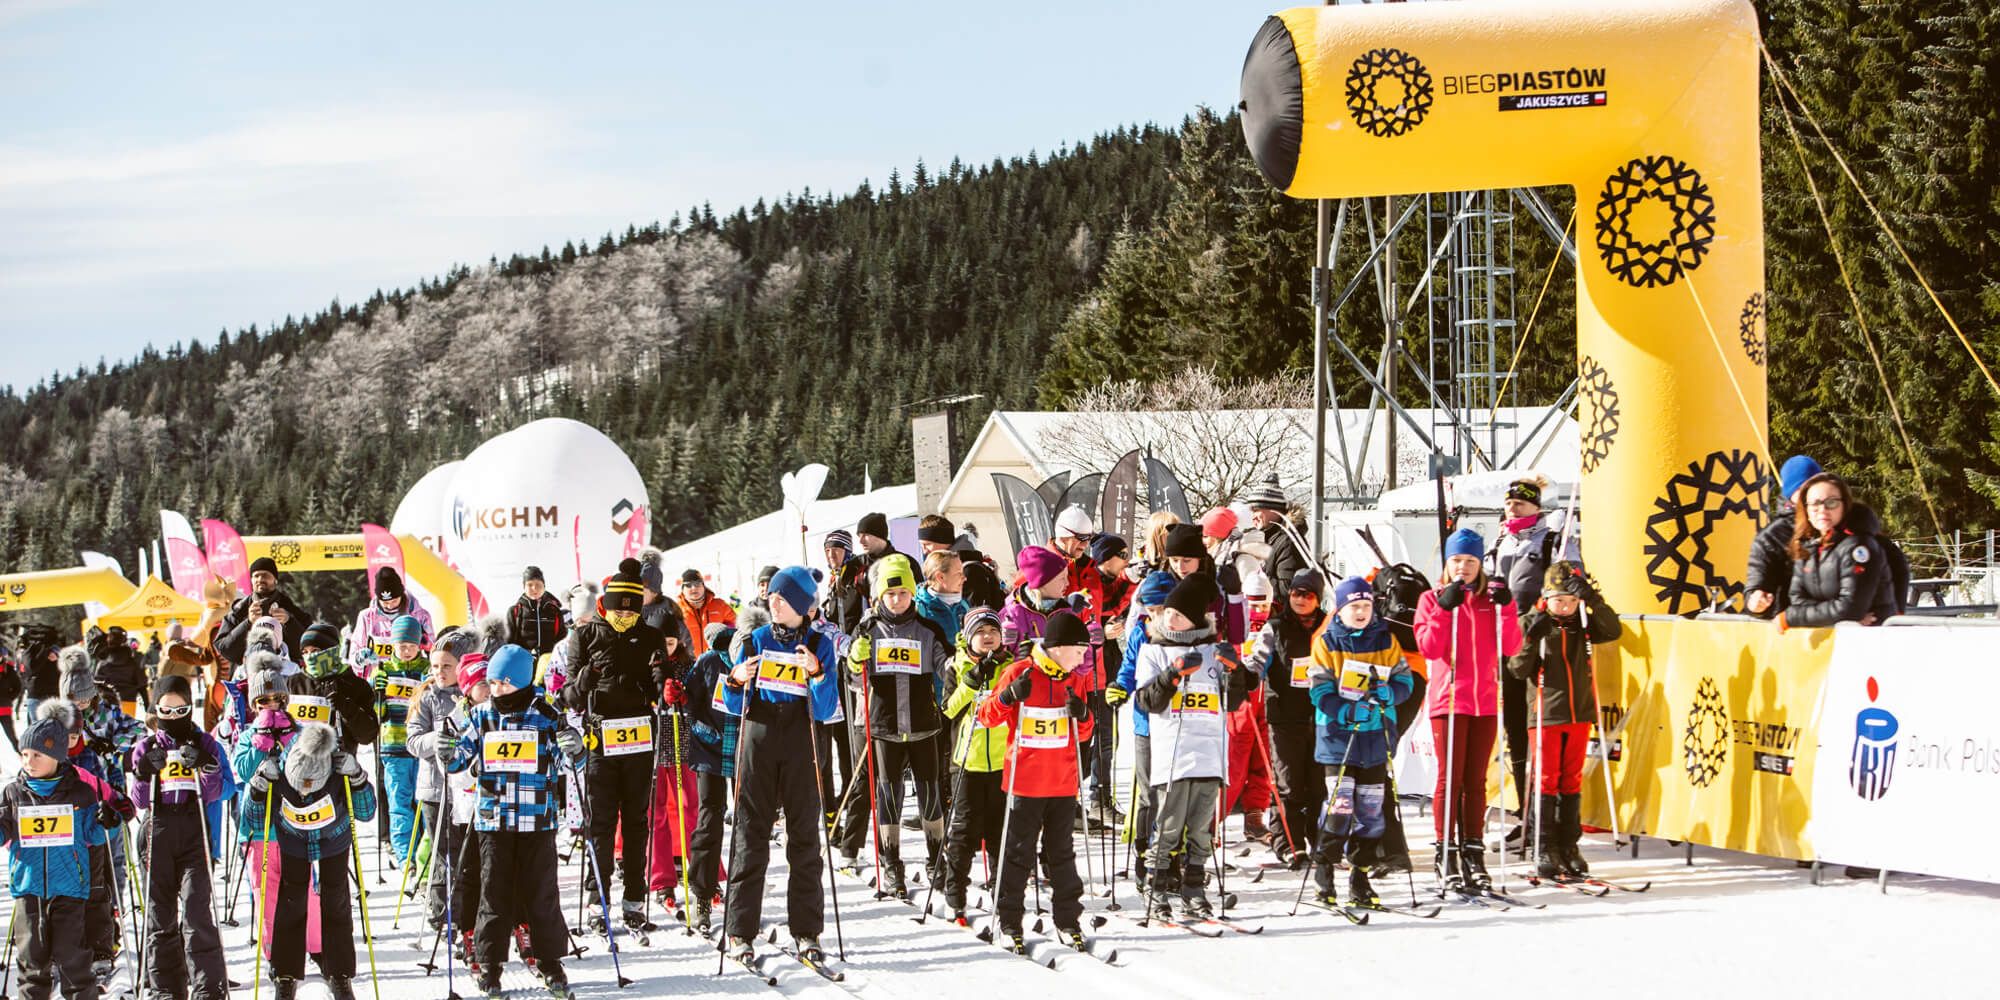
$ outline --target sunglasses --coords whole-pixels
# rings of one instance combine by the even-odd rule
[[[286,703],[286,699],[281,696],[265,696],[257,699],[254,703],[254,707],[261,708],[284,707]]]
[[[1838,510],[1844,505],[1839,498],[1827,498],[1808,501],[1805,506],[1810,509]]]
[[[158,707],[154,710],[161,718],[176,719],[187,717],[192,711],[192,705],[183,705],[174,707]]]

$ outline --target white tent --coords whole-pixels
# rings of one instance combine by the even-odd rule
[[[882,487],[871,492],[816,501],[806,508],[802,525],[799,515],[788,507],[665,551],[662,558],[663,569],[670,579],[689,567],[703,573],[711,590],[725,598],[733,594],[747,601],[756,594],[756,577],[761,567],[799,565],[823,567],[822,543],[826,534],[835,529],[852,529],[860,518],[871,512],[883,512],[894,524],[900,519],[914,518],[918,510],[915,484]]]

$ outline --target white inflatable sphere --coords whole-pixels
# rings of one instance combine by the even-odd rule
[[[420,478],[400,503],[387,526],[393,534],[413,536],[432,552],[448,562],[450,558],[445,549],[445,533],[448,523],[442,516],[442,509],[447,504],[453,482],[461,462],[453,461],[439,465]],[[434,622],[442,622],[442,603],[438,598],[406,574],[405,584],[417,601],[431,613]]]
[[[504,610],[520,593],[523,568],[540,566],[550,590],[561,592],[582,579],[600,579],[614,572],[623,552],[631,516],[648,502],[645,486],[635,466],[617,445],[596,429],[575,420],[553,418],[536,421],[483,443],[460,463],[439,506],[444,546],[465,577],[483,593],[492,612]]]

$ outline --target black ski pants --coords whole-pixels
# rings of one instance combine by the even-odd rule
[[[1025,883],[1034,873],[1038,842],[1042,868],[1048,877],[1055,928],[1078,929],[1083,908],[1081,900],[1083,885],[1077,869],[1073,836],[1077,800],[1070,797],[1016,797],[1005,821],[1007,829],[995,909],[1002,927],[1012,932],[1023,925]]]
[[[719,774],[698,771],[696,779],[698,804],[696,823],[690,843],[690,886],[695,898],[709,901],[716,895],[725,829],[725,817],[729,810],[728,780]]]
[[[221,1000],[225,995],[225,958],[212,910],[212,874],[197,805],[180,807],[159,806],[147,826],[142,854],[147,885],[146,934],[146,974],[149,990],[174,997],[192,997],[196,1000]]]
[[[85,920],[86,901],[75,897],[57,896],[46,899],[34,896],[16,896],[14,900],[15,934],[22,942],[15,959],[18,975],[20,1000],[49,1000],[53,994],[52,972],[60,975],[64,1000],[97,1000],[99,993],[97,980],[93,971],[91,950],[75,931]]]
[[[1000,860],[1006,803],[1002,771],[984,772],[955,768],[953,774],[954,793],[948,834],[947,867],[944,889],[947,902],[955,907],[964,906],[974,855],[983,849],[987,855],[989,869]]]
[[[817,938],[824,925],[824,865],[820,855],[821,811],[813,762],[809,716],[805,701],[776,703],[755,699],[739,733],[741,760],[740,783],[727,890],[726,929],[731,936],[755,938],[761,930],[761,914],[774,823],[781,812],[786,818],[785,852],[788,866],[787,921],[792,936]]]
[[[944,818],[938,770],[937,735],[906,742],[879,738],[874,741],[876,779],[874,783],[876,821],[881,841],[882,863],[886,866],[900,863],[901,822],[903,802],[903,775],[906,768],[914,777],[920,818],[927,845],[927,863],[934,864],[940,853],[944,837]]]
[[[324,855],[316,863],[287,855],[282,858],[272,934],[271,967],[273,975],[297,979],[303,975],[313,870],[317,866],[321,925],[321,948],[315,959],[323,976],[353,976],[356,970],[355,931],[350,901],[349,850]]]
[[[603,875],[608,883],[615,853],[622,854],[623,901],[643,902],[648,890],[648,818],[655,770],[651,754],[633,754],[610,757],[595,753],[588,761],[586,776],[590,834],[595,851],[595,872]],[[610,899],[609,885],[605,886],[605,896]],[[622,849],[614,851],[622,838]]]
[[[527,924],[529,944],[536,959],[537,971],[547,979],[564,979],[559,957],[568,951],[567,929],[560,911],[554,829],[534,832],[486,831],[479,833],[482,890],[475,934],[475,949],[482,971],[497,973],[507,956],[513,928],[520,923]],[[650,764],[642,754],[633,757]]]
[[[1289,834],[1291,850],[1295,852],[1311,851],[1315,837],[1314,830],[1327,797],[1327,792],[1320,765],[1314,761],[1315,727],[1312,723],[1274,724],[1270,726],[1273,751],[1271,762],[1278,794],[1283,804],[1285,818],[1279,830]]]

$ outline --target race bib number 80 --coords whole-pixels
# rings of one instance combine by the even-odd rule
[[[314,801],[304,806],[296,807],[289,802],[282,802],[282,813],[286,822],[295,829],[308,831],[321,829],[332,823],[335,817],[335,809],[332,799],[327,796],[322,796]]]

